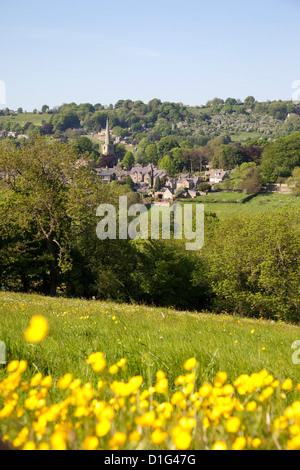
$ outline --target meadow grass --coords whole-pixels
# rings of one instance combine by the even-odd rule
[[[233,200],[239,201],[238,193],[219,193],[214,195],[210,194],[206,196],[202,196],[195,200],[191,200],[189,203],[195,202],[204,204],[205,212],[213,212],[221,219],[242,214],[255,214],[275,210],[299,206],[300,202],[300,197],[292,194],[285,194],[273,193],[261,193],[250,200],[244,203],[239,202],[233,203]],[[213,202],[214,200],[218,201],[218,199],[230,199],[231,202]],[[241,198],[245,196],[243,193]]]
[[[244,141],[245,142],[250,140],[264,138],[264,133],[252,132],[241,131],[230,135],[233,142],[240,142]]]
[[[23,126],[28,122],[32,122],[35,125],[42,125],[42,121],[50,122],[51,116],[53,115],[45,113],[41,114],[29,113],[20,113],[20,114],[8,116],[0,116],[0,123],[9,122],[13,123],[17,123]]]
[[[9,379],[4,364],[0,370],[0,388],[4,401],[1,409],[0,434],[17,448],[32,450],[38,448],[59,450],[70,449],[153,449],[174,450],[224,448],[238,449],[263,447],[267,449],[300,448],[298,424],[300,380],[300,366],[292,362],[292,345],[300,336],[300,328],[294,325],[242,318],[224,313],[217,315],[206,312],[186,312],[173,309],[77,299],[47,298],[41,296],[1,292],[0,297],[0,340],[5,341],[10,371]],[[34,315],[42,315],[48,322],[50,329],[47,336],[39,343],[31,344],[25,341],[24,333]],[[99,371],[91,368],[91,356],[103,351],[105,364]],[[139,393],[132,391],[129,399],[126,387],[141,377]],[[18,372],[13,373],[16,367],[21,367],[22,358],[27,362],[27,370],[22,373],[22,384],[18,382]],[[49,390],[40,386],[41,378],[52,376]],[[252,386],[259,379],[263,385]],[[235,397],[233,383],[240,398]],[[243,377],[250,380],[243,386]],[[138,438],[132,438],[132,433],[138,433]],[[207,398],[207,386],[211,387]],[[290,422],[289,433],[285,430]]]
[[[184,312],[168,308],[163,308],[76,299],[46,298],[42,296],[8,293],[0,293],[0,339],[6,343],[8,361],[25,359],[28,363],[28,377],[37,372],[57,378],[68,372],[85,382],[90,379],[91,372],[86,362],[91,352],[102,351],[105,355],[108,365],[113,364],[121,358],[126,356],[128,377],[135,375],[143,375],[146,387],[154,383],[157,370],[164,370],[167,374],[171,384],[182,371],[183,362],[191,357],[195,357],[199,364],[197,381],[198,385],[213,378],[218,371],[225,370],[230,380],[234,380],[241,374],[247,374],[266,369],[278,379],[283,381],[287,376],[300,383],[300,365],[294,365],[292,361],[292,343],[300,338],[300,328],[292,325],[230,316],[226,314],[216,315],[206,312]],[[44,341],[35,345],[26,343],[23,333],[29,324],[30,318],[35,315],[43,315],[49,323],[50,331]],[[4,366],[1,367],[0,380],[4,372]]]

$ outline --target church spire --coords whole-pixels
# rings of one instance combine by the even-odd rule
[[[109,121],[107,117],[106,128],[105,143],[107,145],[111,144],[110,143],[110,136],[109,125]]]
[[[106,126],[105,141],[103,145],[102,146],[102,155],[108,155],[113,156],[115,155],[114,146],[110,141],[110,138],[109,121],[107,117]]]

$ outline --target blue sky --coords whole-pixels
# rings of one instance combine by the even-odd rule
[[[299,30],[300,0],[254,0],[247,2],[232,0],[151,0],[151,2],[110,0],[54,0],[50,2],[14,0],[0,4],[0,42],[1,46],[0,79],[6,83],[6,103],[12,110],[20,106],[29,111],[47,104],[51,107],[67,102],[113,104],[120,99],[142,100],[146,103],[153,98],[193,105],[205,104],[209,99],[233,97],[243,99],[252,94],[260,101],[279,99],[291,99],[293,92],[292,83],[300,78],[300,51]]]

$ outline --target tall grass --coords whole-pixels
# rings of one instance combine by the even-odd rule
[[[90,380],[90,369],[87,365],[86,361],[89,354],[96,351],[103,351],[109,365],[123,357],[127,358],[128,377],[135,375],[143,375],[146,387],[155,381],[155,374],[160,368],[166,372],[171,384],[182,371],[182,363],[190,357],[196,357],[199,364],[197,382],[198,386],[206,379],[211,380],[219,370],[225,370],[230,381],[242,374],[266,369],[280,380],[290,377],[296,382],[300,382],[300,366],[292,363],[293,342],[300,339],[300,328],[286,324],[232,317],[226,314],[216,315],[206,312],[181,312],[173,309],[159,308],[75,299],[53,299],[40,296],[8,293],[0,293],[0,339],[6,343],[7,361],[25,359],[28,363],[28,377],[37,372],[57,378],[68,372],[85,381]],[[42,315],[48,320],[50,332],[43,342],[35,345],[26,343],[24,333],[32,315]],[[0,366],[0,381],[4,373],[4,366]]]

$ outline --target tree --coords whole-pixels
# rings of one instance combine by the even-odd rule
[[[262,179],[260,167],[253,162],[244,162],[231,173],[230,179],[227,179],[224,183],[220,183],[220,187],[224,189],[230,189],[243,191],[248,194],[252,194],[260,192],[262,185]]]
[[[18,114],[22,114],[23,112],[23,110],[20,106],[17,111]]]
[[[292,175],[288,180],[288,184],[293,187],[295,194],[300,195],[300,167],[297,167],[293,170]]]
[[[86,154],[91,154],[94,150],[93,144],[92,140],[87,137],[83,136],[79,137],[73,142],[73,147],[79,155]]]
[[[69,112],[65,113],[58,113],[53,115],[51,121],[54,127],[55,132],[57,130],[61,132],[65,131],[70,128],[72,129],[81,127],[80,126],[80,121],[76,113],[72,112]]]
[[[248,96],[244,101],[244,103],[247,108],[251,108],[251,110],[254,106],[256,100],[255,99],[253,96]]]
[[[283,124],[282,128],[283,132],[283,135],[289,135],[295,132],[296,132],[300,131],[300,116],[299,116],[295,114],[295,115],[289,117],[287,121]]]
[[[166,170],[169,175],[171,176],[175,176],[176,174],[176,168],[172,157],[168,154],[164,156],[160,162],[159,167],[161,169]]]
[[[278,177],[290,177],[294,168],[300,166],[300,155],[299,151],[300,143],[300,132],[297,132],[287,137],[279,139],[266,147],[263,152],[261,162],[262,175],[265,183],[275,183]]]
[[[259,318],[280,319],[287,322],[299,321],[300,304],[299,299],[300,280],[299,276],[300,262],[299,242],[300,236],[300,208],[284,208],[284,209],[256,214],[231,217],[219,222],[207,231],[205,239],[206,249],[200,255],[207,263],[210,279],[213,287],[214,307],[218,311],[227,310],[241,315]]]
[[[221,168],[225,170],[232,169],[240,165],[246,161],[246,156],[242,148],[236,145],[230,144],[222,146],[219,157],[214,159],[213,164],[216,167]]]
[[[262,187],[262,181],[261,170],[257,167],[252,167],[249,171],[240,185],[240,189],[247,194],[255,194],[261,191]]]
[[[210,160],[212,156],[213,152],[212,151],[208,146],[204,146],[196,149],[183,149],[182,156],[182,158],[183,162],[188,163],[191,172],[196,170],[201,172]]]
[[[159,177],[156,177],[154,187],[154,191],[156,192],[160,191],[161,187],[161,182]]]
[[[103,156],[103,155],[99,158],[98,162],[98,166],[101,168],[107,168],[105,167],[112,168],[118,163],[116,156],[109,156],[111,155]]]
[[[214,99],[207,102],[206,106],[209,107],[213,107],[220,106],[224,105],[224,100],[219,98],[214,98]]]
[[[115,153],[118,159],[122,160],[124,157],[127,151],[127,149],[125,145],[123,144],[119,144],[116,146]]]
[[[95,210],[97,198],[99,199],[100,187],[96,177],[87,161],[77,162],[77,156],[71,145],[64,145],[54,141],[50,142],[41,137],[36,137],[27,143],[17,148],[13,143],[5,141],[0,147],[0,168],[6,173],[7,178],[1,187],[1,197],[4,202],[0,205],[0,216],[3,221],[5,212],[10,212],[2,227],[2,235],[6,228],[12,227],[23,235],[16,238],[16,245],[27,244],[25,234],[30,238],[29,246],[39,247],[40,256],[43,261],[43,282],[45,290],[52,296],[56,295],[58,279],[64,273],[71,269],[72,228],[78,229],[83,220],[91,213],[90,209]],[[24,248],[19,256],[25,256]]]
[[[129,176],[127,176],[125,182],[126,180],[126,184],[133,190],[135,185],[134,184],[134,183],[131,177]]]
[[[211,190],[211,186],[210,184],[206,182],[203,182],[199,184],[197,189],[202,192],[209,192]]]
[[[132,166],[134,165],[135,161],[133,154],[131,151],[127,151],[124,157],[122,163],[121,161],[120,165],[122,168],[126,168],[127,170],[131,170]]]
[[[49,109],[49,106],[45,104],[43,105],[41,111],[42,109],[42,113],[48,113]]]
[[[147,161],[148,163],[152,163],[155,165],[157,165],[158,161],[157,149],[155,144],[152,143],[145,148],[145,153],[147,157]]]
[[[138,149],[135,153],[134,157],[135,159],[135,163],[141,164],[143,165],[147,165],[148,161],[147,155],[144,149],[142,148],[138,148]]]
[[[41,131],[41,135],[53,134],[53,124],[51,123],[46,123],[42,126]]]
[[[164,138],[160,140],[157,144],[157,149],[158,155],[159,157],[163,157],[168,152],[173,149],[177,147],[179,147],[179,145],[176,139],[172,137],[164,137]]]
[[[237,104],[237,100],[233,98],[227,98],[225,102],[225,105],[229,106],[233,106]]]

